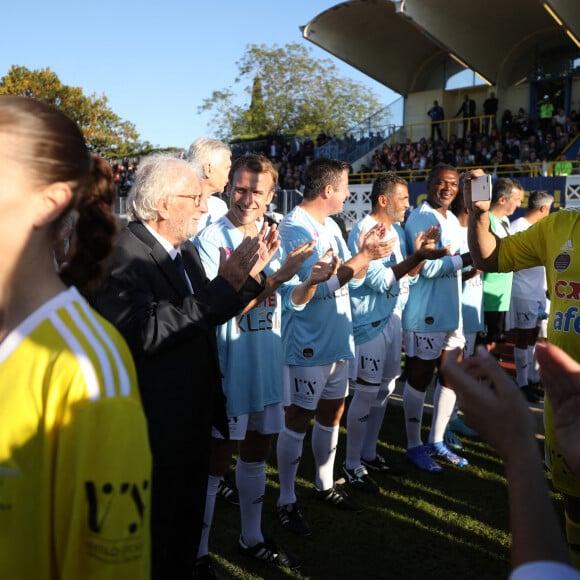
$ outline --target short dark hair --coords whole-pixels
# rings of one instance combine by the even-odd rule
[[[278,181],[278,171],[270,159],[262,155],[256,154],[246,154],[238,157],[234,160],[231,166],[228,178],[228,185],[231,186],[235,173],[241,169],[244,169],[250,172],[259,174],[262,173],[269,173],[273,181],[273,188],[276,188]]]
[[[407,181],[395,173],[396,172],[389,171],[378,176],[373,183],[371,194],[371,207],[374,209],[378,202],[379,197],[382,195],[390,196],[394,192],[396,185],[400,184],[406,186],[407,186]]]
[[[311,200],[316,199],[322,192],[325,187],[329,185],[336,187],[341,176],[344,171],[349,171],[350,165],[344,161],[326,158],[317,158],[310,163],[304,173],[304,190],[303,195],[304,199]]]
[[[439,163],[433,167],[430,172],[427,178],[427,188],[429,188],[432,182],[439,177],[439,174],[444,171],[452,171],[458,173],[458,171],[456,167],[452,165],[444,163]]]
[[[507,202],[511,197],[513,188],[515,188],[523,191],[523,187],[519,181],[515,179],[511,178],[499,178],[495,184],[492,189],[492,194],[491,205],[492,207],[498,204],[500,198],[504,198]]]

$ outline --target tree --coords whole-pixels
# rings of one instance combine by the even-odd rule
[[[284,46],[249,45],[242,59],[238,61],[239,75],[233,83],[237,85],[247,83],[241,93],[246,95],[246,103],[238,103],[240,90],[236,92],[230,88],[213,92],[199,108],[199,112],[212,111],[214,115],[211,127],[223,139],[253,138],[268,134],[280,134],[315,135],[322,131],[328,135],[341,134],[378,111],[384,107],[372,89],[361,86],[350,79],[339,76],[335,65],[328,59],[317,60],[312,57],[310,49],[298,43],[291,43]]]
[[[151,145],[139,142],[139,134],[133,124],[123,120],[110,109],[107,98],[104,94],[99,97],[94,94],[85,97],[81,88],[68,86],[62,83],[56,74],[48,68],[32,71],[22,66],[13,65],[7,75],[0,79],[0,94],[13,94],[37,98],[51,103],[73,119],[83,132],[90,149],[110,157],[124,156],[134,154]]]

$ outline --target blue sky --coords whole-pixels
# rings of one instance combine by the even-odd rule
[[[340,74],[370,86],[386,105],[399,96],[303,39],[298,26],[307,24],[315,15],[339,3],[327,0],[171,0],[142,2],[102,0],[83,2],[68,0],[28,1],[6,1],[2,8],[2,33],[0,37],[0,77],[5,75],[13,64],[32,69],[51,68],[64,84],[81,87],[86,94],[105,94],[113,111],[122,118],[134,123],[142,138],[162,147],[171,146],[186,147],[199,136],[214,136],[208,124],[211,115],[199,115],[196,108],[215,90],[233,86],[237,71],[236,63],[243,55],[247,44],[283,45],[292,42],[300,42],[310,47],[315,58],[328,58],[336,64]]]

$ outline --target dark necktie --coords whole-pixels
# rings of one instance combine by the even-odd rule
[[[182,258],[181,253],[177,253],[173,261],[178,271],[188,290],[190,290],[190,284],[187,277]]]

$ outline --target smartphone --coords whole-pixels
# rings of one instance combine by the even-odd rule
[[[478,201],[491,201],[492,195],[492,179],[491,175],[487,174],[485,175],[479,176],[472,178],[471,183],[471,196],[473,202]]]

